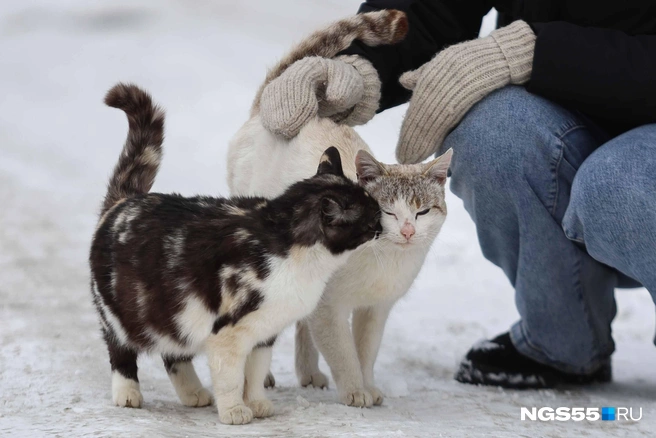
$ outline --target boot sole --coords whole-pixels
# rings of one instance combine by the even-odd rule
[[[471,361],[465,360],[461,363],[454,379],[461,383],[500,387],[510,389],[548,389],[557,387],[563,385],[588,385],[598,383],[609,383],[612,379],[612,373],[610,364],[603,365],[599,370],[590,375],[576,375],[563,373],[555,370],[537,374],[509,373],[503,369],[481,366],[475,367]]]

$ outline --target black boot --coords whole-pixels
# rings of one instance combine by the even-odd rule
[[[519,353],[512,343],[509,333],[504,333],[489,341],[482,342],[471,348],[462,362],[455,376],[456,380],[462,383],[486,385],[515,389],[530,389],[551,388],[561,385],[583,385],[611,381],[611,368],[610,359],[591,375],[581,375],[566,373],[535,361]]]

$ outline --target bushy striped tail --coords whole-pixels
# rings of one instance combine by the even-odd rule
[[[259,113],[261,96],[264,89],[272,80],[278,77],[290,66],[295,62],[306,57],[317,56],[315,57],[333,58],[340,52],[348,48],[355,40],[359,40],[370,46],[374,46],[398,43],[404,39],[408,30],[408,22],[405,13],[397,10],[390,9],[375,12],[363,13],[335,22],[325,28],[315,32],[295,46],[291,51],[272,68],[268,72],[264,82],[260,87],[255,97],[251,112],[252,117]]]
[[[109,90],[104,101],[108,106],[123,110],[127,115],[129,126],[128,135],[122,153],[109,181],[107,193],[104,200],[101,212],[101,216],[120,200],[135,195],[148,193],[152,186],[161,161],[164,123],[164,111],[153,103],[150,95],[134,85],[119,83]]]

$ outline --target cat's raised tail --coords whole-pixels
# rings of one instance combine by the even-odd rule
[[[135,195],[148,193],[152,186],[161,161],[164,123],[164,111],[153,103],[150,95],[135,85],[119,83],[110,89],[105,96],[104,102],[109,106],[123,110],[127,115],[129,126],[128,135],[122,153],[109,181],[107,192],[101,210],[101,217],[114,205],[122,199]]]

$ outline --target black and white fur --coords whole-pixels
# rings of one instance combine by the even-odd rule
[[[344,176],[338,150],[330,147],[321,158],[316,175],[292,185],[281,196],[271,199],[248,197],[225,198],[199,197],[186,198],[175,194],[149,193],[161,159],[164,115],[152,102],[149,95],[135,86],[119,84],[108,92],[105,102],[126,112],[129,123],[129,134],[122,154],[111,178],[90,252],[91,288],[110,355],[113,401],[120,406],[140,407],[143,402],[137,375],[137,357],[140,352],[161,353],[168,374],[182,402],[192,407],[211,404],[211,394],[203,388],[191,363],[192,356],[203,351],[208,357],[220,421],[229,424],[249,423],[252,418],[272,415],[273,407],[264,394],[263,383],[270,364],[271,348],[277,334],[285,327],[311,313],[317,304],[328,279],[347,259],[352,250],[374,238],[381,229],[379,206],[364,190]]]

